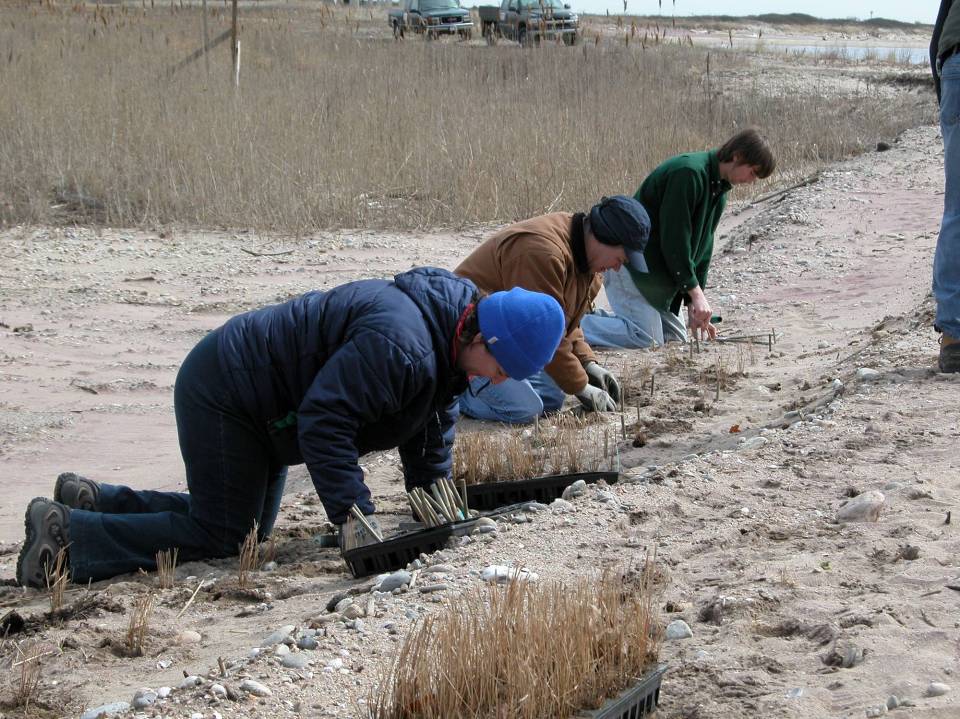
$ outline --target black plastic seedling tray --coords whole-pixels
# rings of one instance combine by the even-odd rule
[[[466,534],[474,527],[476,520],[467,520],[400,535],[382,542],[364,546],[343,553],[343,558],[354,577],[358,578],[402,569],[423,553],[427,554],[443,549],[451,536]]]
[[[583,480],[589,484],[603,480],[609,484],[617,483],[619,476],[617,472],[587,472],[569,474],[553,475],[524,480],[466,485],[469,508],[485,512],[507,505],[533,501],[548,504],[554,500],[560,498],[564,490],[578,480]]]
[[[634,684],[596,710],[580,712],[578,716],[584,719],[638,719],[650,715],[657,709],[662,678],[667,668],[667,664],[661,664],[647,673]]]

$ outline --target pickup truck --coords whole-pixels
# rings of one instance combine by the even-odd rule
[[[407,30],[423,35],[432,40],[442,34],[456,34],[465,39],[470,39],[473,26],[469,11],[461,7],[459,0],[403,0],[403,7],[389,10],[388,21],[392,27],[395,38],[402,38]]]
[[[501,6],[480,6],[478,10],[483,35],[491,45],[499,37],[517,41],[522,45],[536,44],[543,40],[562,38],[563,42],[568,45],[574,45],[579,35],[579,16],[562,0],[502,0]]]

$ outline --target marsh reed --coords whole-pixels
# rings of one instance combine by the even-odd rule
[[[534,429],[529,428],[492,432],[459,433],[454,448],[453,476],[457,482],[462,481],[468,484],[526,479],[544,475],[595,471],[618,470],[617,447],[618,432],[594,415],[580,417],[570,414],[560,414],[548,419],[541,420]]]
[[[50,600],[50,608],[52,613],[56,613],[64,607],[65,591],[71,577],[67,557],[67,547],[59,549],[52,567],[46,567],[46,582]]]
[[[789,91],[755,81],[749,55],[667,43],[656,46],[598,40],[570,48],[551,45],[526,52],[510,43],[494,47],[449,42],[389,41],[382,7],[359,12],[276,5],[243,9],[243,65],[239,90],[228,81],[229,51],[214,51],[209,75],[200,61],[170,76],[166,70],[198,46],[200,8],[161,3],[138,6],[49,3],[0,7],[0,96],[0,223],[93,221],[127,226],[184,225],[241,227],[297,233],[331,227],[413,228],[515,220],[558,209],[582,210],[605,194],[634,191],[649,169],[676,152],[716,146],[737,127],[756,123],[768,132],[781,162],[773,181],[786,181],[934,117],[934,103],[864,85],[848,93],[821,86]],[[215,2],[209,32],[214,36],[227,27],[227,14]]]
[[[179,548],[174,548],[157,552],[156,557],[158,584],[159,588],[164,589],[172,588],[175,583],[175,572],[177,563]]]
[[[144,594],[135,600],[132,609],[124,638],[123,644],[128,656],[135,657],[142,656],[149,627],[149,620],[154,607],[154,598],[152,594]]]
[[[632,582],[626,574],[611,572],[565,584],[516,581],[504,587],[482,588],[467,594],[441,612],[428,616],[409,633],[368,701],[365,715],[371,719],[445,719],[463,716],[482,718],[511,717],[518,719],[564,719],[585,708],[596,708],[656,664],[660,638],[653,584],[653,563],[648,560],[639,583]]]

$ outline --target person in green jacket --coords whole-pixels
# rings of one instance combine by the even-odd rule
[[[727,193],[733,185],[746,184],[771,175],[775,168],[775,159],[767,142],[755,128],[739,131],[718,149],[679,155],[665,161],[651,172],[635,194],[652,219],[650,238],[644,253],[649,273],[638,273],[628,266],[605,273],[604,284],[611,311],[597,309],[581,319],[581,328],[589,345],[618,348],[643,348],[671,341],[686,341],[685,325],[680,316],[681,303],[687,305],[687,325],[698,337],[715,338],[717,328],[711,323],[712,309],[704,293],[714,242],[714,234],[725,206]]]

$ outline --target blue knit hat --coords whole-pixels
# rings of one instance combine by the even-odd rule
[[[540,371],[553,357],[564,333],[565,319],[560,304],[552,296],[516,287],[508,291],[496,292],[480,300],[477,310],[480,330],[489,350],[506,373],[512,378],[518,380],[524,379]]]
[[[602,198],[600,202],[591,209],[589,216],[591,230],[598,241],[604,244],[623,247],[628,263],[633,270],[647,274],[648,268],[643,254],[648,242],[651,230],[651,222],[647,212],[639,201],[632,197],[618,195]]]

